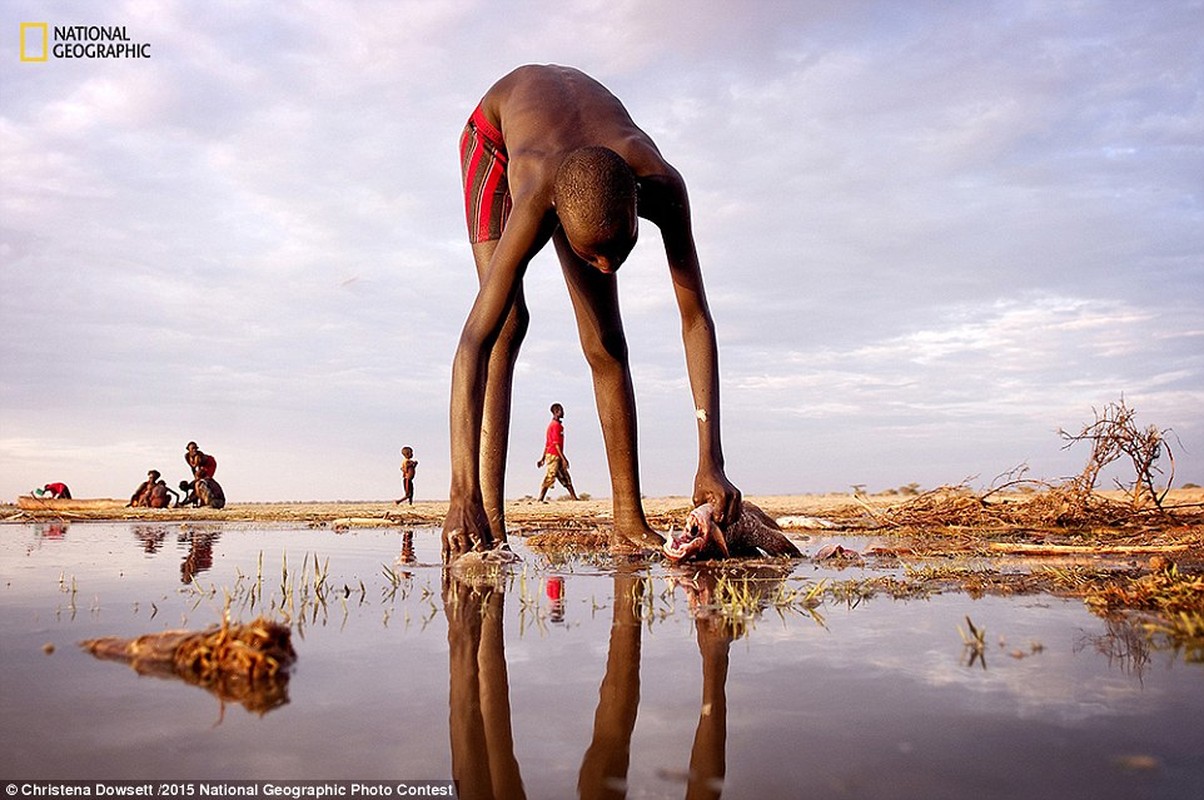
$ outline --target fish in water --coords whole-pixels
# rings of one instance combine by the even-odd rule
[[[678,533],[671,533],[663,548],[665,554],[673,563],[688,560],[707,560],[731,557],[756,557],[762,555],[802,558],[802,554],[783,532],[776,522],[757,506],[749,502],[743,502],[740,517],[733,523],[721,526],[714,518],[714,509],[707,502],[690,511],[685,522],[684,530]]]

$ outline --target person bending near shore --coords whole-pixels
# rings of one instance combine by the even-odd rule
[[[547,492],[558,479],[567,490],[572,500],[578,499],[572,484],[568,460],[564,453],[563,405],[555,403],[550,406],[552,417],[546,430],[544,451],[536,466],[545,467],[545,473],[538,500],[544,502]]]
[[[44,485],[41,489],[38,489],[33,492],[33,496],[44,497],[51,499],[72,499],[71,493],[67,485],[61,482],[53,482]]]
[[[451,398],[451,480],[449,509],[442,532],[445,560],[472,549],[487,549],[506,540],[503,492],[514,364],[529,321],[521,280],[532,257],[551,241],[558,255],[576,316],[582,347],[591,370],[612,485],[614,530],[611,543],[657,548],[664,540],[650,528],[641,505],[638,469],[636,411],[626,341],[619,312],[616,274],[637,241],[639,216],[660,228],[681,321],[688,373],[698,427],[699,459],[693,490],[694,504],[711,503],[720,522],[733,522],[740,514],[740,492],[726,477],[721,443],[717,345],[691,228],[689,203],[683,179],[630,117],[620,101],[597,81],[574,68],[528,64],[504,76],[487,91],[462,132],[460,147],[469,235],[480,287],[463,329],[453,363]]]

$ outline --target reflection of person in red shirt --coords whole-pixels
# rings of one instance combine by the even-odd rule
[[[569,473],[569,462],[564,453],[564,434],[562,421],[564,414],[563,406],[555,402],[550,408],[552,419],[547,427],[544,453],[536,466],[544,466],[546,470],[539,497],[540,502],[544,502],[546,494],[557,479],[568,491],[572,500],[578,500]]]

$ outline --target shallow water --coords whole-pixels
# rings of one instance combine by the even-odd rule
[[[644,564],[618,569],[581,560],[555,564],[515,543],[524,560],[493,590],[444,579],[437,530],[417,529],[403,558],[403,531],[363,529],[341,534],[295,527],[206,524],[79,523],[0,526],[0,732],[0,778],[43,778],[410,780],[461,778],[461,796],[549,797],[608,796],[841,797],[1204,797],[1204,671],[1089,613],[1081,602],[1040,595],[975,598],[959,593],[902,601],[882,595],[842,603],[829,594],[814,608],[800,600],[813,587],[883,573],[863,568],[836,570],[804,562],[783,570],[762,566],[715,576]],[[99,661],[75,645],[82,639],[215,625],[227,602],[242,620],[263,612],[292,621],[298,660],[273,708],[254,711],[178,680],[141,676],[122,664]],[[735,619],[705,605],[727,587],[760,613]],[[963,645],[967,616],[987,634],[981,659]]]

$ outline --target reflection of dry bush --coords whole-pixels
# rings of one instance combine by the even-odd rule
[[[1170,431],[1151,426],[1141,429],[1134,422],[1135,412],[1122,400],[1095,412],[1095,420],[1076,434],[1059,431],[1068,448],[1078,442],[1090,442],[1092,451],[1082,473],[1060,484],[1050,485],[1023,479],[1023,466],[997,479],[997,485],[985,494],[973,491],[965,484],[940,487],[881,513],[881,521],[890,526],[925,526],[976,527],[993,526],[1073,527],[1122,524],[1147,511],[1166,513],[1163,503],[1171,481],[1159,492],[1155,484],[1162,472],[1157,463],[1164,454],[1171,463],[1171,478],[1173,474],[1173,458],[1166,438]],[[1123,487],[1129,496],[1129,503],[1115,502],[1096,493],[1096,484],[1102,469],[1128,456],[1136,473],[1132,483]],[[1024,499],[1003,497],[1005,489],[1024,493]]]
[[[1110,666],[1115,665],[1141,679],[1152,660],[1150,637],[1134,622],[1118,615],[1105,616],[1105,632],[1101,634],[1083,634],[1075,644],[1074,648],[1076,652],[1089,646],[1106,658]]]
[[[1184,574],[1172,565],[1168,568],[1155,571],[1136,580],[1110,582],[1085,597],[1086,605],[1102,616],[1108,617],[1123,609],[1151,613],[1153,617],[1141,623],[1152,644],[1184,652],[1187,662],[1204,663],[1204,576]]]
[[[179,678],[207,689],[222,700],[240,703],[249,710],[261,714],[287,702],[288,667],[296,658],[288,626],[263,618],[259,618],[248,624],[232,624],[227,620],[219,627],[200,632],[178,630],[149,634],[131,639],[107,637],[82,641],[81,646],[99,658],[126,662],[140,674]]]

